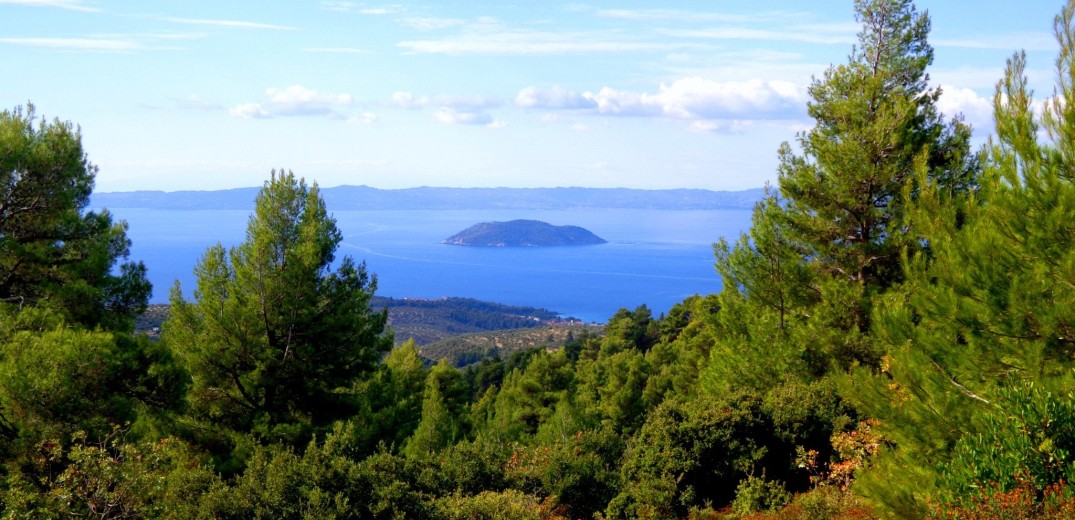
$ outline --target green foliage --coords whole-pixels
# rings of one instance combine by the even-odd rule
[[[29,104],[24,112],[21,108],[0,112],[0,302],[52,306],[73,322],[92,327],[99,325],[115,330],[130,330],[134,318],[144,310],[151,288],[145,276],[145,266],[140,263],[122,263],[117,274],[112,271],[118,260],[127,257],[130,244],[126,236],[126,223],[113,223],[109,212],[86,212],[97,168],[89,162],[82,148],[81,133],[68,122],[37,120],[33,106]]]
[[[473,496],[451,495],[438,499],[436,505],[447,520],[539,520],[548,517],[541,514],[541,503],[536,497],[528,495],[516,490],[507,490],[503,491],[483,491]]]
[[[422,360],[413,341],[408,341],[389,352],[382,363],[369,379],[358,385],[359,393],[365,397],[360,402],[361,409],[356,415],[361,425],[361,430],[354,442],[362,444],[361,453],[372,453],[381,442],[393,449],[399,449],[416,429],[422,416],[423,398],[427,374]]]
[[[1039,496],[1051,485],[1066,479],[1070,403],[1075,298],[1075,186],[1072,182],[1071,148],[1075,147],[1075,75],[1075,30],[1071,21],[1075,5],[1069,3],[1054,24],[1061,51],[1057,61],[1059,85],[1039,117],[1025,82],[1023,55],[1014,56],[993,100],[998,135],[989,143],[980,189],[967,204],[953,199],[942,182],[923,179],[912,219],[929,249],[909,257],[905,292],[889,296],[877,310],[875,336],[890,347],[879,374],[862,371],[848,383],[848,397],[871,416],[881,419],[882,433],[897,446],[866,474],[859,489],[892,515],[923,514],[928,503],[965,500],[970,490],[996,485],[1000,496],[1026,483]],[[892,486],[892,482],[916,484]]]
[[[439,496],[454,494],[474,495],[486,491],[497,491],[506,489],[505,461],[509,460],[510,452],[506,446],[492,442],[484,438],[480,437],[472,441],[460,441],[438,452],[425,469],[428,475],[423,475],[423,482]]]
[[[186,388],[184,374],[166,350],[144,338],[103,331],[93,332],[68,327],[59,315],[46,309],[27,308],[20,311],[11,305],[0,308],[0,437],[25,449],[47,439],[56,439],[66,443],[76,431],[82,431],[92,443],[111,434],[113,425],[137,422],[144,427],[149,416],[168,413],[178,408]]]
[[[721,401],[698,399],[685,403],[669,401],[657,408],[628,445],[621,468],[622,489],[609,505],[606,514],[611,518],[679,518],[685,516],[689,508],[712,504],[718,507],[731,503],[736,485],[757,468],[764,467],[773,429],[761,411],[761,401],[756,395],[744,394]]]
[[[557,403],[563,401],[574,386],[574,369],[562,350],[552,354],[539,350],[530,359],[524,370],[516,369],[506,376],[502,386],[491,403],[491,415],[476,418],[480,432],[505,441],[518,441],[537,432],[538,428],[554,414]]]
[[[917,12],[909,0],[859,0],[855,2],[856,17],[863,28],[847,63],[831,67],[810,88],[809,113],[816,125],[797,137],[798,152],[786,143],[780,148],[779,193],[770,192],[756,208],[751,230],[733,246],[723,240],[716,245],[716,265],[724,280],[720,325],[722,330],[703,381],[707,392],[718,394],[744,385],[764,390],[789,379],[817,377],[859,364],[878,366],[881,354],[869,335],[874,298],[902,281],[901,255],[920,246],[908,229],[908,208],[917,196],[917,183],[932,183],[954,197],[964,197],[975,185],[979,165],[969,151],[969,128],[957,118],[946,124],[935,106],[941,92],[928,88],[926,70],[934,54],[926,39],[930,24],[927,15]]]
[[[736,495],[731,507],[733,512],[740,515],[746,515],[754,512],[765,511],[773,511],[781,508],[791,502],[792,496],[784,487],[782,483],[775,481],[768,481],[763,478],[749,476],[740,482],[736,489]]]
[[[220,244],[209,249],[196,268],[197,282],[194,302],[186,302],[178,285],[172,291],[172,314],[164,327],[165,339],[186,362],[194,379],[189,401],[194,412],[200,417],[237,432],[252,432],[260,438],[302,443],[312,431],[354,411],[351,389],[356,381],[373,368],[393,341],[384,331],[387,314],[371,312],[368,304],[376,285],[363,266],[346,257],[334,268],[335,251],[342,237],[326,209],[316,186],[310,187],[290,173],[274,173],[256,198],[256,210],[249,220],[246,241],[227,253]]]
[[[318,518],[870,518],[876,517],[1029,518],[1070,516],[1075,503],[1068,485],[1075,476],[1075,175],[1075,1],[1057,18],[1059,86],[1038,116],[1023,77],[1024,58],[1014,57],[994,99],[998,132],[979,163],[969,152],[968,127],[937,112],[938,90],[927,87],[929,20],[907,0],[856,0],[855,9],[863,29],[847,63],[829,68],[810,88],[813,127],[780,150],[779,184],[755,208],[752,229],[737,241],[715,244],[716,267],[726,287],[719,295],[693,296],[656,319],[646,306],[616,312],[600,337],[583,330],[555,352],[539,341],[510,355],[497,351],[461,372],[446,361],[428,368],[413,341],[391,350],[385,312],[371,311],[375,280],[360,263],[334,258],[342,237],[314,185],[276,171],[259,194],[243,245],[211,248],[198,265],[194,301],[185,301],[177,284],[162,344],[123,332],[145,286],[140,266],[114,267],[128,247],[124,233],[106,214],[83,213],[94,174],[69,123],[35,123],[32,111],[0,114],[0,257],[0,432],[0,513],[7,517]],[[503,311],[462,303],[461,323]],[[58,196],[30,209],[10,209],[51,188]],[[852,491],[877,505],[870,510]]]
[[[355,437],[350,425],[339,424],[321,443],[311,442],[300,456],[289,447],[273,446],[256,448],[245,471],[231,485],[202,497],[200,515],[212,518],[326,518],[388,519],[401,518],[438,518],[437,511],[418,483],[421,468],[402,458],[385,452],[377,453],[358,461],[354,458],[355,448],[349,441]]]
[[[117,428],[100,441],[90,441],[84,432],[75,432],[72,446],[66,450],[59,442],[52,441],[41,444],[37,456],[30,462],[38,466],[35,470],[13,475],[6,490],[0,491],[0,504],[4,504],[3,513],[7,518],[40,517],[46,511],[50,517],[141,518],[161,518],[182,519],[198,517],[200,497],[220,491],[224,484],[188,445],[174,438],[164,438],[154,442],[131,442],[124,431]],[[43,479],[32,482],[25,475],[43,475]]]
[[[575,518],[589,518],[603,510],[616,493],[620,480],[617,466],[624,449],[622,438],[606,429],[598,430],[578,430],[571,437],[524,447],[517,447],[510,458],[504,472],[512,488],[546,498],[546,502],[556,506],[556,510]]]
[[[506,305],[465,298],[454,297],[431,299],[400,299],[376,296],[371,299],[371,306],[377,308],[387,308],[397,340],[414,339],[416,343],[423,346],[441,341],[447,341],[458,335],[502,330],[535,328],[559,319],[558,314],[548,310],[531,307]],[[447,355],[429,354],[431,358],[438,359]]]
[[[1075,400],[1071,394],[1058,396],[1027,382],[1018,386],[1001,388],[997,393],[998,406],[1004,413],[993,413],[988,416],[980,433],[962,437],[952,451],[952,458],[943,466],[941,479],[943,487],[950,493],[948,500],[965,503],[976,496],[985,483],[993,484],[1005,491],[1023,488],[1043,495],[1053,484],[1075,481]],[[1071,388],[1070,380],[1065,386]]]
[[[407,442],[403,452],[411,458],[424,459],[431,457],[434,453],[449,446],[462,438],[466,428],[463,416],[469,392],[459,371],[449,365],[443,359],[430,373],[427,378],[421,411],[421,418],[413,434]]]
[[[661,335],[658,323],[652,317],[652,313],[644,304],[632,311],[622,309],[618,310],[609,321],[605,328],[605,336],[603,341],[602,350],[610,354],[625,349],[632,349],[646,351],[656,343]]]

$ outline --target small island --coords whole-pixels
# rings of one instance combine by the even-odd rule
[[[556,226],[536,220],[514,220],[507,222],[491,222],[479,223],[444,240],[442,244],[457,245],[495,247],[526,247],[592,245],[608,243],[603,239],[579,226]]]

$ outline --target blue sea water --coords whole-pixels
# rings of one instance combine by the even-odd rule
[[[750,225],[751,210],[636,210],[505,211],[446,210],[356,211],[332,212],[345,238],[337,254],[365,261],[377,278],[379,296],[435,298],[447,296],[467,297],[507,304],[541,307],[587,321],[604,322],[620,308],[633,308],[645,303],[657,316],[690,295],[717,292],[721,282],[713,267],[712,244],[723,236],[733,240]],[[116,218],[128,221],[132,258],[146,263],[154,290],[152,303],[165,303],[176,279],[189,299],[194,287],[193,268],[208,247],[219,242],[229,247],[244,241],[249,210],[166,210],[118,208],[111,210]],[[556,225],[578,225],[590,230],[610,243],[591,246],[537,248],[491,248],[442,245],[441,240],[478,222],[514,220],[521,218],[540,220]]]

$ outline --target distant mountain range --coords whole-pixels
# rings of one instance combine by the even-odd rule
[[[749,209],[762,197],[763,188],[740,191],[716,191],[696,189],[650,190],[618,188],[461,188],[426,187],[387,190],[363,186],[320,188],[329,210],[551,210],[574,209],[668,209],[683,210],[706,209]],[[253,209],[255,196],[261,188],[240,188],[214,191],[145,191],[93,193],[91,205],[95,208],[147,208],[176,210]]]

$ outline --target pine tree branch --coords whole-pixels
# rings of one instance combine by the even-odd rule
[[[930,361],[944,377],[948,379],[949,382],[958,389],[966,396],[988,405],[992,405],[991,402],[981,397],[961,384],[946,373],[942,367],[934,360],[930,357]]]

